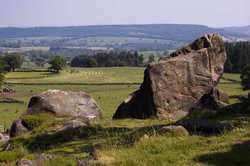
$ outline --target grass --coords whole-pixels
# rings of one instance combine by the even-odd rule
[[[226,109],[215,112],[204,110],[197,114],[191,116],[212,119],[223,122],[236,124],[241,127],[221,135],[209,137],[197,136],[181,136],[161,135],[157,130],[171,122],[154,118],[143,120],[132,119],[116,120],[111,120],[113,113],[121,102],[132,92],[139,88],[139,85],[31,85],[11,85],[17,92],[10,97],[24,101],[24,104],[0,104],[0,123],[5,125],[9,128],[11,124],[26,108],[30,97],[49,89],[56,89],[76,91],[81,90],[85,91],[94,97],[94,98],[102,110],[103,118],[97,121],[91,127],[81,127],[70,131],[66,131],[55,135],[48,135],[48,132],[56,130],[61,125],[63,121],[73,117],[59,117],[52,115],[29,116],[26,120],[32,127],[33,131],[28,133],[23,136],[12,139],[14,150],[8,151],[0,152],[0,165],[14,165],[17,159],[24,157],[35,159],[34,153],[48,153],[54,155],[53,159],[44,163],[44,165],[76,165],[77,161],[87,156],[89,151],[94,148],[97,148],[98,162],[109,165],[196,165],[200,166],[209,165],[214,165],[218,166],[227,165],[245,165],[250,163],[249,155],[250,125],[250,109],[238,104],[241,95],[246,95],[247,91],[242,91],[239,82],[239,75],[235,74],[224,74],[222,79],[218,86],[229,94],[231,105]],[[85,69],[71,68],[58,75],[47,75],[50,73],[21,73],[17,72],[7,74],[6,82],[13,81],[28,83],[53,83],[60,82],[91,83],[101,82],[104,83],[124,83],[141,82],[143,75],[143,68],[97,68]],[[106,77],[95,77],[96,73],[102,72]],[[70,74],[71,70],[77,71]],[[90,73],[88,78],[86,73]]]
[[[143,76],[144,68],[126,67],[118,68],[120,67],[114,67],[112,68],[68,68],[62,71],[61,73],[57,74],[52,74],[48,72],[40,72],[42,73],[32,72],[27,73],[25,72],[17,72],[19,73],[11,72],[6,74],[6,82],[25,83],[141,83],[143,78]],[[24,78],[22,79],[19,78]]]
[[[235,130],[234,132],[225,134],[221,136],[217,137],[205,137],[195,136],[189,137],[185,136],[179,137],[165,137],[167,136],[148,137],[142,138],[134,147],[130,148],[113,149],[114,156],[108,155],[112,158],[115,158],[115,164],[118,165],[130,166],[131,165],[211,165],[216,165],[220,166],[225,165],[244,165],[250,162],[249,157],[247,157],[250,153],[248,149],[250,147],[243,147],[235,151],[234,146],[241,146],[237,144],[241,144],[244,145],[245,141],[244,139],[249,139],[249,136],[247,130],[244,131],[240,130]]]
[[[6,52],[18,52],[33,51],[49,51],[50,47],[39,47],[32,46],[28,47],[24,47],[16,48],[0,47],[0,49],[1,51]]]

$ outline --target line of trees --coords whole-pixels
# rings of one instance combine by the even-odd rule
[[[73,58],[71,62],[71,66],[74,67],[103,67],[128,66],[142,66],[143,64],[143,59],[144,61],[143,55],[140,55],[136,52],[133,53],[129,52],[121,52],[119,53],[112,52],[108,53],[98,53],[91,56],[84,55],[80,55]]]
[[[243,68],[246,66],[250,65],[250,42],[248,41],[241,41],[243,42],[230,43],[226,42],[225,44],[227,55],[227,60],[225,66],[224,71],[230,73],[241,73]]]

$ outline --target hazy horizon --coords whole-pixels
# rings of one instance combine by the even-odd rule
[[[0,27],[50,27],[73,26],[111,25],[132,25],[155,24],[186,24],[203,25],[211,27],[220,27],[243,26],[250,25],[250,20],[248,17],[250,14],[249,5],[250,7],[250,1],[246,0],[210,0],[209,2],[205,3],[199,0],[191,0],[187,1],[183,0],[170,1],[166,0],[159,0],[155,1],[151,0],[86,0],[74,0],[70,1],[66,0],[35,0],[1,0],[0,11]]]

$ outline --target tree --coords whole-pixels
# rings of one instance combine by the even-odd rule
[[[240,77],[241,79],[241,83],[243,91],[244,90],[249,90],[250,88],[250,65],[248,66],[247,66],[244,68],[243,69]]]
[[[4,76],[4,68],[5,64],[3,60],[3,58],[0,54],[0,88],[2,85],[5,77]]]
[[[20,68],[22,64],[23,61],[20,55],[15,53],[11,53],[13,54],[7,54],[3,57],[3,61],[7,64],[6,65],[4,68],[5,70],[10,72],[11,70],[14,71],[15,71],[16,68]]]
[[[88,67],[96,67],[97,65],[97,61],[93,58],[89,58],[88,65]]]
[[[150,63],[155,61],[154,57],[155,56],[151,54],[149,57],[148,63],[149,62]]]
[[[62,70],[66,65],[66,60],[62,57],[59,55],[57,55],[50,60],[48,62],[51,66],[50,65],[49,70],[54,71],[54,72],[59,73],[59,70]]]

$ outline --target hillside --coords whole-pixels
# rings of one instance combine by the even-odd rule
[[[175,49],[184,45],[196,38],[206,33],[218,33],[223,36],[224,40],[231,41],[250,40],[250,37],[240,31],[235,31],[225,29],[213,28],[201,25],[173,24],[153,24],[149,25],[109,25],[89,26],[55,27],[41,27],[19,28],[10,27],[6,28],[0,28],[0,53],[13,52],[23,52],[34,51],[30,54],[41,51],[48,55],[60,54],[70,58],[80,54],[85,54],[90,55],[94,53],[109,51],[166,51]]]
[[[250,36],[250,25],[246,26],[238,27],[229,27],[223,28],[227,31],[228,31],[236,33],[240,33],[245,35]]]
[[[245,37],[238,32],[234,32],[228,31],[224,29],[215,28],[211,28],[206,26],[200,25],[173,24],[153,24],[151,25],[111,25],[89,26],[83,26],[61,27],[43,27],[21,28],[16,28],[12,27],[4,28],[0,28],[0,38],[6,38],[29,37],[37,37],[50,36],[79,37],[134,37],[153,38],[173,40],[180,41],[184,41],[188,42],[192,40],[192,39],[205,33],[210,33],[215,32],[219,33],[224,36],[241,37]]]

